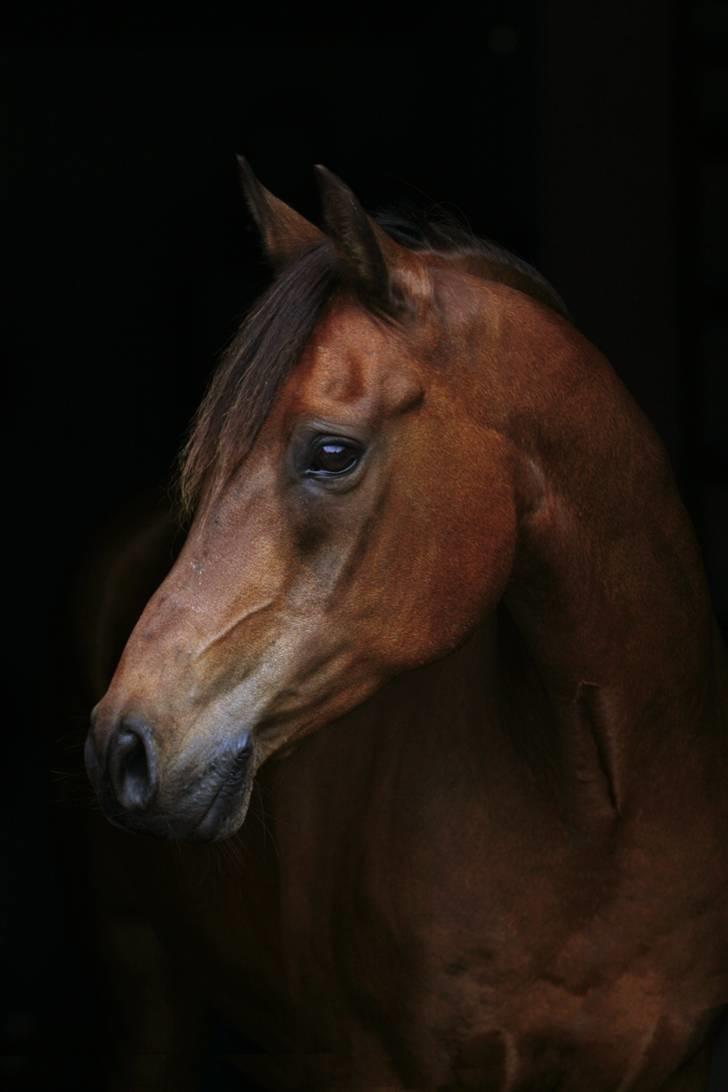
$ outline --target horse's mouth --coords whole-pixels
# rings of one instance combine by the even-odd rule
[[[203,842],[219,840],[232,835],[243,823],[250,799],[256,768],[250,734],[244,733],[233,741],[220,748],[199,773],[199,768],[171,775],[166,786],[163,774],[157,791],[146,806],[133,809],[122,809],[116,801],[109,777],[94,777],[102,809],[112,824],[129,832],[146,834],[163,839]]]

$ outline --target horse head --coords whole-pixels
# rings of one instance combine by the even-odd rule
[[[368,217],[350,190],[322,167],[319,172],[327,232],[322,232],[264,189],[243,163],[245,193],[278,278],[244,326],[211,386],[188,444],[182,482],[195,510],[184,550],[136,624],[106,695],[95,709],[86,762],[110,817],[124,825],[165,835],[207,838],[229,835],[243,822],[255,772],[266,759],[358,705],[392,675],[443,656],[457,646],[500,597],[510,572],[516,529],[513,450],[482,410],[488,379],[474,370],[474,340],[481,357],[495,331],[482,321],[485,283],[436,256],[404,247]]]

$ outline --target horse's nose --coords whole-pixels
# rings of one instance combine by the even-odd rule
[[[96,782],[104,781],[117,805],[125,812],[144,812],[154,799],[158,785],[157,760],[154,738],[149,727],[138,719],[124,718],[112,730],[100,762],[94,745],[93,732],[89,733],[86,750],[86,765],[92,780]]]
[[[112,789],[118,803],[125,811],[144,811],[150,804],[156,792],[158,782],[156,755],[152,734],[148,727],[142,723],[123,720],[110,739],[107,757],[107,768]]]

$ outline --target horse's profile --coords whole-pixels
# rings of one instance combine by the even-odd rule
[[[186,842],[228,839],[229,853],[205,846],[169,847],[158,922],[188,977],[247,1043],[237,1062],[246,1079],[271,1089],[480,1089],[495,1092],[695,1092],[706,1087],[710,1030],[728,995],[728,674],[695,543],[659,441],[602,356],[571,324],[559,297],[536,271],[495,246],[437,226],[380,225],[335,176],[319,168],[326,230],[316,228],[263,188],[244,164],[245,193],[278,276],[247,319],[212,381],[185,450],[180,482],[191,525],[179,557],[141,615],[95,715],[86,748],[86,764],[106,815],[118,826]],[[250,804],[265,820],[243,824]]]

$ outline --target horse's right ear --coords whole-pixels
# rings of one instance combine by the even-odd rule
[[[350,188],[330,171],[318,164],[315,169],[321,193],[325,224],[341,263],[342,271],[356,292],[371,306],[384,313],[396,313],[401,310],[403,302],[402,286],[403,274],[413,271],[417,258],[397,243],[367,214]]]
[[[315,226],[265,188],[256,177],[244,157],[237,155],[237,159],[244,198],[260,231],[264,251],[268,260],[276,271],[283,268],[312,246],[325,239],[324,234]]]

